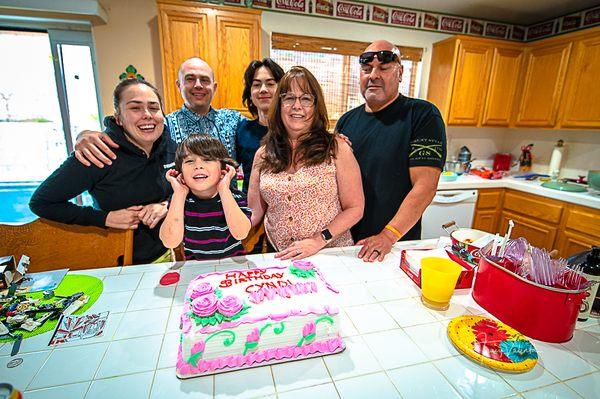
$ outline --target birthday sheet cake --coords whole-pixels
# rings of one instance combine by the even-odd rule
[[[339,309],[334,305],[338,292],[323,277],[318,268],[308,261],[295,261],[292,265],[211,273],[199,276],[192,280],[186,292],[181,320],[181,336],[177,364],[177,377],[184,378],[329,354],[343,351],[345,346],[339,331]]]

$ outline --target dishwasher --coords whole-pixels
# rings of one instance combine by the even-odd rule
[[[426,209],[422,217],[422,229],[421,238],[426,239],[437,238],[448,235],[441,226],[450,221],[454,220],[457,226],[463,228],[471,228],[472,226],[478,191],[476,190],[446,190],[437,192],[431,203]]]

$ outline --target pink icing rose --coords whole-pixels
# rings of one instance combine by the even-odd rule
[[[227,296],[218,301],[217,308],[219,312],[223,315],[227,317],[231,317],[238,313],[238,312],[242,310],[243,306],[242,302],[238,297],[234,296]]]
[[[195,343],[191,349],[191,353],[194,354],[201,352],[204,352],[205,348],[205,343],[204,341],[200,341],[196,343]]]
[[[293,266],[301,270],[306,271],[312,270],[314,268],[314,264],[312,262],[305,260],[297,260],[292,262]]]
[[[207,317],[211,316],[216,312],[218,299],[215,294],[209,294],[197,298],[192,301],[192,309],[193,313],[201,317]]]
[[[303,328],[302,333],[305,338],[311,335],[316,333],[316,326],[314,322],[308,322]]]
[[[256,328],[251,331],[251,332],[247,337],[247,342],[257,342],[259,341],[260,333],[258,328]]]
[[[195,284],[190,295],[190,297],[192,300],[204,295],[210,294],[214,292],[214,290],[210,283],[205,282],[201,282],[196,284]]]

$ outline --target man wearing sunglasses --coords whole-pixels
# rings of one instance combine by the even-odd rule
[[[381,40],[370,44],[360,56],[360,89],[366,103],[344,114],[337,123],[335,130],[349,138],[361,170],[365,200],[365,208],[362,220],[352,228],[352,235],[359,245],[363,245],[357,256],[368,262],[382,261],[397,240],[420,240],[422,214],[433,198],[446,156],[446,142],[445,127],[438,109],[427,101],[405,97],[398,92],[403,70],[400,62],[401,54],[397,47],[387,41]]]

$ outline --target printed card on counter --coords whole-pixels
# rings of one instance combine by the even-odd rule
[[[108,317],[109,311],[100,313],[75,316],[71,315],[67,316],[63,315],[59,321],[51,339],[49,345],[55,345],[63,343],[102,336]]]

